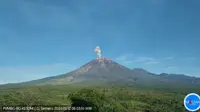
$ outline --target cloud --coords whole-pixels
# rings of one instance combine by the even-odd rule
[[[127,60],[129,58],[133,56],[133,54],[124,54],[116,58],[116,60],[121,61]]]
[[[170,66],[165,68],[166,69],[175,69],[179,67],[174,66]]]
[[[172,57],[167,57],[163,59],[167,60],[171,60],[175,58],[171,56]]]
[[[115,59],[117,61],[127,64],[129,64],[135,62],[131,59],[133,55],[134,54],[124,54],[120,56]]]
[[[177,66],[170,66],[163,68],[163,72],[168,73],[173,73],[180,74],[182,71],[181,72],[179,71]]]
[[[56,63],[52,64],[43,65],[27,66],[22,66],[4,67],[0,67],[0,72],[1,76],[0,83],[7,83],[20,82],[32,80],[43,78],[51,76],[53,76],[66,73],[67,72],[71,71],[75,69],[75,67],[69,64],[65,63]]]
[[[153,58],[147,57],[139,57],[135,59],[135,62],[139,62],[145,64],[156,64],[161,63],[159,61]]]
[[[116,58],[116,60],[122,63],[126,64],[130,64],[136,62],[142,63],[145,64],[156,64],[161,63],[159,61],[153,58],[145,57],[138,57],[134,59],[133,56],[133,54],[125,54],[123,55],[122,55]]]
[[[143,57],[139,57],[134,60],[137,62],[143,62],[156,61],[154,58]]]
[[[124,56],[120,56],[115,59],[118,61],[123,61],[127,59],[127,57],[123,55]]]
[[[159,64],[161,62],[155,61],[148,61],[150,62],[145,62],[145,64]]]
[[[130,61],[126,60],[128,61],[123,61],[123,63],[128,64],[134,63],[134,61]]]

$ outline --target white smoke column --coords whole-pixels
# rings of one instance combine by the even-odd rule
[[[98,45],[95,49],[95,51],[97,54],[100,59],[101,57],[101,50],[99,46]]]

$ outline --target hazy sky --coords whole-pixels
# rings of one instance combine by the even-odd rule
[[[77,68],[96,57],[94,50],[97,45],[101,47],[103,56],[110,58],[130,68],[143,68],[151,72],[158,73],[166,72],[183,74],[200,77],[200,0],[1,0],[0,3],[0,83],[6,83],[24,81],[46,77],[65,73]]]

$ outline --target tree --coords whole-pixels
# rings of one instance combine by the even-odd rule
[[[84,88],[85,89],[82,89],[74,93],[69,94],[68,98],[72,101],[72,108],[73,106],[78,107],[76,106],[84,107],[91,106],[92,108],[91,112],[107,112],[104,110],[113,110],[113,106],[109,104],[112,104],[108,102],[110,101],[108,100],[110,99],[106,98],[105,94],[102,93],[98,91],[97,90]]]

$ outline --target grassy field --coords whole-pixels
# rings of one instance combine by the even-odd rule
[[[0,89],[0,106],[9,106],[22,105],[26,106],[41,105],[48,105],[46,106],[55,105],[64,105],[68,106],[73,105],[74,102],[78,100],[83,100],[88,102],[92,104],[97,110],[92,110],[98,112],[185,112],[183,104],[183,100],[186,94],[193,91],[193,90],[181,90],[159,89],[160,88],[154,89],[150,88],[125,86],[111,86],[106,85],[96,86],[98,85],[90,86],[84,86],[80,84],[75,85],[51,86],[40,86],[18,87],[13,88],[5,89],[7,88]],[[200,92],[198,91],[194,90],[195,92]]]

